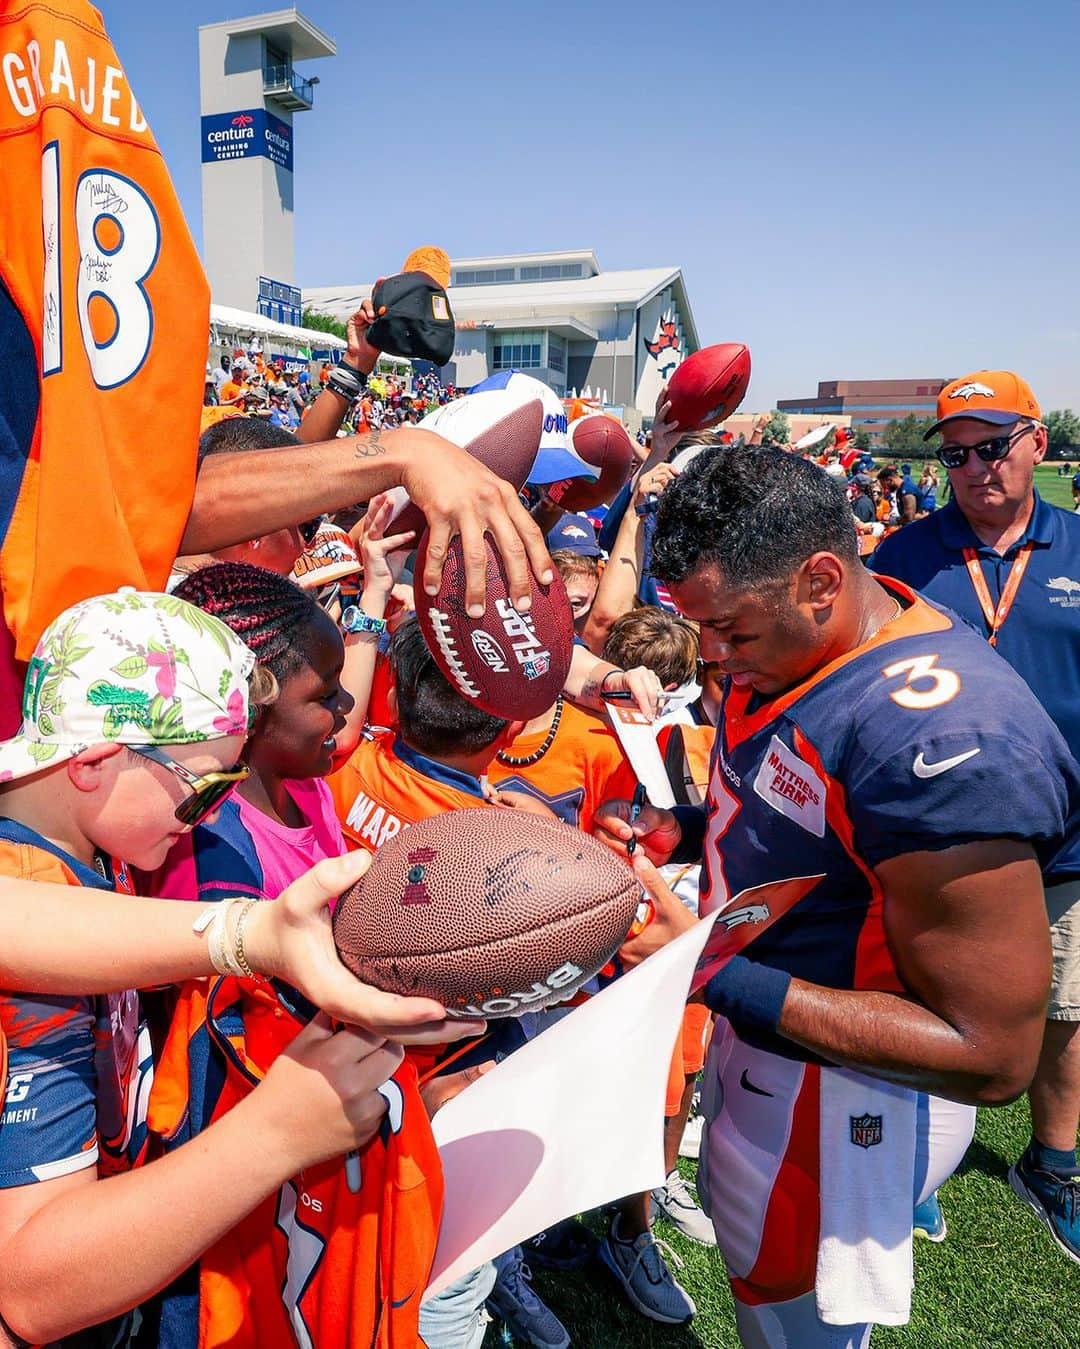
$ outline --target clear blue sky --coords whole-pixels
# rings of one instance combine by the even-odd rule
[[[1045,0],[1030,12],[1004,0],[879,4],[794,0],[670,0],[664,4],[619,0],[378,4],[349,0],[304,0],[300,10],[337,40],[338,56],[299,69],[321,77],[314,111],[295,116],[297,281],[302,285],[350,283],[393,271],[415,244],[436,242],[455,256],[592,246],[604,268],[681,265],[702,343],[742,339],[753,349],[754,373],[747,408],[813,392],[819,379],[958,375],[979,367],[1014,367],[1030,379],[1045,408],[1080,405],[1080,160],[1076,147],[1080,3]],[[201,233],[197,25],[260,11],[257,2],[167,4],[103,0],[106,24],[169,165],[196,238]]]

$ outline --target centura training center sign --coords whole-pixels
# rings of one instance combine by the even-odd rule
[[[255,109],[205,116],[201,118],[202,162],[206,163],[260,156],[270,159],[274,164],[291,172],[293,168],[292,131],[285,122],[268,114],[265,109]]]

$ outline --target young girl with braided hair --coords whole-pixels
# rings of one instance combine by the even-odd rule
[[[321,1163],[285,1184],[242,1224],[204,1254],[188,1285],[163,1299],[161,1343],[225,1343],[237,1349],[305,1343],[385,1349],[418,1345],[419,1298],[428,1280],[441,1212],[442,1176],[415,1065],[407,1058],[379,1089],[388,1106],[379,1134],[359,1153]],[[205,900],[241,894],[272,898],[316,861],[346,852],[325,775],[354,699],[340,686],[345,651],[340,631],[312,597],[279,575],[239,562],[204,567],[185,579],[175,594],[219,619],[245,642],[277,687],[276,698],[260,707],[244,757],[253,772],[212,824],[193,831],[195,896]],[[197,980],[180,991],[150,1104],[150,1126],[168,1149],[225,1113],[246,1096],[316,1011],[288,988],[228,975],[210,984]],[[479,1074],[474,1068],[431,1100],[433,1106]],[[474,1033],[480,1024],[455,1025],[442,1038]],[[164,893],[178,894],[177,883],[166,878]]]

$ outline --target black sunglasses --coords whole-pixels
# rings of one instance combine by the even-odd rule
[[[239,763],[231,770],[197,775],[156,747],[147,745],[127,745],[128,749],[138,755],[161,765],[178,777],[188,788],[190,794],[175,808],[175,818],[182,824],[193,828],[218,808],[251,773],[250,767]]]
[[[936,457],[948,470],[965,466],[970,453],[974,452],[983,463],[993,463],[1002,461],[1007,457],[1015,443],[1030,431],[1034,429],[1034,425],[1029,423],[1013,433],[988,439],[971,446],[943,445],[936,451]]]

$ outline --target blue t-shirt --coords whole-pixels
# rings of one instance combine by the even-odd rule
[[[988,638],[990,631],[967,570],[963,550],[974,548],[995,609],[1021,547],[1030,542],[1033,546],[1026,571],[1011,608],[997,635],[996,651],[1021,675],[1063,735],[1075,759],[1080,758],[1080,517],[1044,502],[1036,491],[1034,509],[1026,533],[1002,555],[978,539],[954,499],[931,516],[910,525],[883,541],[870,560],[873,571],[899,579],[958,614],[979,634]],[[1080,841],[1068,849],[1067,866],[1059,859],[1056,869],[1080,875]],[[994,708],[988,708],[988,717],[998,717]]]
[[[917,513],[926,510],[925,499],[925,494],[915,481],[910,474],[905,474],[897,491],[897,507],[902,519],[903,515],[903,496],[912,495],[915,499]]]

